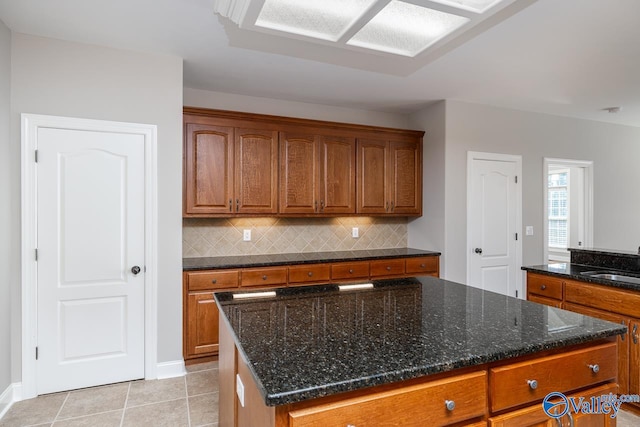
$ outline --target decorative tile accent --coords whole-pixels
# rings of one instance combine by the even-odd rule
[[[203,257],[270,254],[279,253],[379,249],[407,247],[407,218],[346,217],[330,218],[261,218],[204,219],[200,218],[183,219],[183,257]],[[246,228],[252,231],[252,240],[248,242],[243,241],[243,232]],[[352,238],[352,227],[359,227],[359,238]]]

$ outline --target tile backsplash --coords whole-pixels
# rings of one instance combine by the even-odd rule
[[[253,255],[283,253],[398,248],[407,247],[407,218],[348,217],[330,218],[284,218],[263,217],[259,218],[239,218],[219,219],[183,218],[183,257],[204,257],[238,255]],[[251,229],[251,241],[243,241],[243,230]],[[352,238],[352,227],[359,227],[359,238]]]

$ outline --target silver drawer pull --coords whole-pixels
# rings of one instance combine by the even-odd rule
[[[262,278],[262,280],[267,280],[267,275],[263,275]]]
[[[545,290],[546,288],[546,284],[545,286],[544,284],[540,286],[541,291],[542,290]]]
[[[386,269],[387,271],[391,271],[391,267],[389,266],[387,266]]]
[[[632,335],[633,343],[636,344],[638,343],[638,339],[637,332],[638,327],[635,323],[632,329]]]
[[[212,284],[216,284],[217,283],[217,279],[213,279],[212,282]]]
[[[425,263],[421,263],[423,264],[420,264],[421,269],[422,268],[426,268],[426,264]]]
[[[587,366],[592,370],[592,372],[596,374],[598,373],[600,369],[598,364],[595,364],[591,365],[591,364]]]
[[[349,269],[349,273],[352,274],[353,274],[353,269]]]
[[[311,277],[313,276],[313,272],[308,272],[308,276]]]
[[[527,380],[527,384],[528,384],[531,390],[533,390],[537,389],[538,385],[538,384],[537,380]]]
[[[453,411],[455,408],[455,401],[451,400],[445,400],[445,405],[447,410],[449,411]]]

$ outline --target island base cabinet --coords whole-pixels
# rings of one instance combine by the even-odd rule
[[[567,414],[558,419],[551,417],[545,413],[541,404],[537,404],[526,408],[510,412],[503,415],[490,418],[488,426],[493,427],[556,427],[560,426],[589,427],[616,427],[616,418],[611,418],[610,414],[591,414],[575,413]],[[606,385],[595,388],[570,396],[578,399],[584,397],[585,400],[604,395],[613,394],[617,394],[618,389],[616,384],[606,384]],[[564,406],[560,405],[560,410],[564,410]]]
[[[403,387],[297,410],[293,410],[288,413],[288,427],[362,426],[427,426],[448,425],[483,416],[486,410],[486,370],[426,383]]]

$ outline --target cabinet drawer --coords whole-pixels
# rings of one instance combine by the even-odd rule
[[[593,285],[586,283],[574,281],[566,281],[566,295],[565,297],[566,301],[590,307],[634,317],[640,317],[640,294],[636,292],[628,292],[604,286]]]
[[[435,256],[429,256],[431,257],[410,258],[406,259],[406,268],[405,270],[407,274],[427,274],[438,273],[439,269],[439,257]]]
[[[314,264],[312,265],[308,265],[289,267],[289,284],[300,284],[316,282],[328,282],[330,278],[330,264]]]
[[[187,283],[188,285],[188,290],[201,290],[218,289],[238,287],[238,270],[222,270],[220,271],[186,272]]]
[[[560,300],[553,299],[540,296],[530,293],[529,292],[527,299],[530,301],[558,308],[562,308],[562,301]]]
[[[351,263],[347,263],[331,264],[331,280],[338,280],[368,278],[369,276],[369,262],[355,262]]]
[[[287,267],[275,267],[273,268],[243,269],[241,273],[241,286],[244,287],[258,286],[279,285],[286,285],[287,281]]]
[[[403,387],[344,400],[289,412],[289,427],[358,426],[381,426],[385,425],[408,426],[448,425],[484,415],[487,403],[486,388],[486,372],[482,371],[427,383]],[[455,407],[448,411],[446,404],[447,400],[453,402]]]
[[[534,294],[559,300],[562,300],[563,294],[563,279],[551,276],[532,274],[530,272],[527,276],[527,289],[528,293]]]
[[[379,260],[370,262],[370,274],[372,278],[377,277],[392,276],[401,275],[405,273],[405,259],[392,259],[388,260]]]
[[[567,392],[580,388],[610,380],[615,380],[617,373],[617,344],[613,342],[586,349],[578,350],[559,355],[554,355],[528,361],[491,369],[489,375],[490,393],[492,397],[491,411],[498,411],[542,399],[550,392],[559,391]]]

